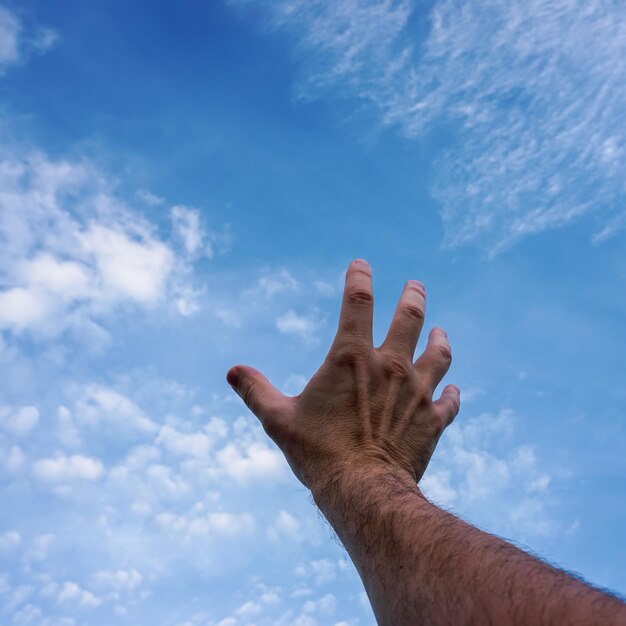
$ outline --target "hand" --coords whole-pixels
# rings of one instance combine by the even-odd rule
[[[259,418],[266,432],[282,450],[296,476],[310,489],[340,473],[361,470],[393,469],[408,472],[417,483],[421,479],[442,432],[460,410],[460,390],[453,385],[446,385],[439,399],[433,402],[433,392],[451,365],[451,349],[445,332],[437,327],[431,331],[424,353],[413,363],[413,356],[423,324],[425,309],[425,288],[419,281],[410,281],[405,285],[385,341],[379,348],[374,348],[372,339],[373,297],[371,269],[365,261],[355,260],[348,268],[338,330],[326,359],[300,395],[291,398],[279,392],[260,372],[248,366],[235,366],[228,371],[227,379],[253,413]]]

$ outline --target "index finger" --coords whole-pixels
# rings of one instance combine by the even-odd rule
[[[357,259],[350,264],[347,271],[341,311],[337,336],[355,338],[372,344],[373,303],[372,273],[371,268],[367,262],[361,259]]]

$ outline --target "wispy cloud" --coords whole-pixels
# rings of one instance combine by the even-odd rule
[[[16,62],[19,58],[19,39],[21,32],[21,25],[16,16],[3,7],[0,7],[0,66],[10,64]]]
[[[33,30],[26,27],[18,16],[5,7],[0,6],[0,76],[3,69],[11,65],[16,64],[32,53],[45,53],[56,43],[58,36],[56,32],[49,28],[40,28]]]
[[[447,246],[476,242],[494,253],[525,235],[566,224],[592,213],[598,222],[597,242],[610,236],[625,224],[626,200],[626,130],[623,123],[623,109],[626,98],[626,15],[620,2],[569,0],[532,0],[523,5],[495,0],[467,3],[456,0],[438,0],[428,12],[420,3],[403,0],[342,0],[338,2],[287,0],[264,6],[271,26],[291,31],[304,72],[297,91],[304,97],[346,97],[371,106],[384,125],[397,127],[408,138],[424,137],[434,125],[448,124],[446,146],[439,158],[433,192],[440,204]],[[261,4],[252,0],[241,0],[235,4]]]
[[[312,341],[315,337],[317,331],[321,323],[319,316],[316,312],[303,315],[298,313],[292,309],[290,309],[276,319],[276,327],[282,334],[295,335],[307,341]]]

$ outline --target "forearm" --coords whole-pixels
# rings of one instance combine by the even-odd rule
[[[375,349],[372,336],[373,298],[371,267],[362,260],[355,260],[348,269],[337,334],[326,358],[300,395],[287,398],[255,369],[241,366],[230,369],[227,379],[261,421],[267,433],[279,445],[297,477],[312,491],[315,501],[335,529],[357,567],[381,626],[464,624],[492,625],[626,625],[626,604],[538,560],[511,545],[469,525],[429,503],[417,488],[443,430],[452,422],[460,408],[460,390],[454,385],[446,385],[437,399],[434,394],[451,364],[451,348],[445,331],[436,327],[431,330],[423,354],[413,359],[425,312],[425,287],[418,281],[406,282],[384,342]]]
[[[313,488],[314,499],[335,530],[351,557],[363,581],[379,624],[393,626],[424,624],[538,624],[555,625],[626,624],[626,607],[623,603],[544,563],[504,541],[477,529],[435,506],[423,497],[409,474],[400,471],[378,470],[340,473]]]

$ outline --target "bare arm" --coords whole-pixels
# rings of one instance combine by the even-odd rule
[[[383,626],[465,624],[626,625],[626,605],[614,598],[437,508],[422,495],[417,485],[427,466],[442,431],[457,415],[460,401],[459,390],[451,384],[445,387],[440,398],[433,401],[433,392],[446,373],[452,357],[446,334],[436,327],[430,334],[424,353],[413,363],[413,355],[424,320],[425,292],[423,285],[413,280],[406,284],[384,344],[374,349],[372,342],[373,297],[370,267],[363,261],[353,261],[348,270],[338,332],[327,358],[299,397],[281,395],[258,371],[242,365],[229,370],[228,379],[284,453],[296,476],[311,489],[316,503],[333,526],[359,572],[379,623]]]
[[[437,507],[421,496],[412,477],[398,472],[385,471],[341,477],[314,491],[316,501],[337,532],[359,572],[380,625],[446,624],[507,625],[576,625],[580,626],[626,624],[626,607],[618,600],[538,560],[507,542],[481,531]]]

